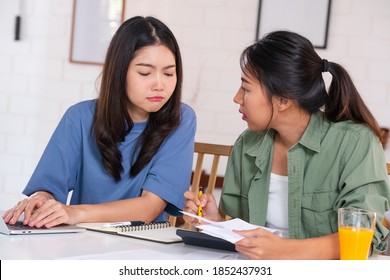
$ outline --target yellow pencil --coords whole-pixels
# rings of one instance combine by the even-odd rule
[[[198,216],[202,217],[203,211],[202,207],[200,204],[198,207]],[[203,192],[203,188],[201,187],[199,187],[198,199],[199,198],[202,196]]]

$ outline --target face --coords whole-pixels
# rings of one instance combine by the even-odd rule
[[[256,78],[249,74],[242,73],[241,82],[242,80],[241,86],[234,98],[233,101],[239,105],[239,111],[242,115],[242,119],[247,122],[249,129],[255,131],[260,131],[270,127],[270,121],[272,117],[272,106],[269,101],[266,95],[265,91]]]
[[[177,83],[175,56],[168,48],[162,45],[154,45],[145,47],[137,51],[129,66],[126,78],[126,87],[128,102],[128,109],[130,116],[134,122],[142,122],[147,120],[151,112],[156,112],[162,108],[172,95]]]

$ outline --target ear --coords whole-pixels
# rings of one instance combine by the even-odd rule
[[[293,101],[290,99],[285,98],[281,97],[278,97],[277,100],[278,107],[279,111],[284,111],[288,109],[292,105]]]

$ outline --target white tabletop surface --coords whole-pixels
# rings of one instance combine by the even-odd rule
[[[145,260],[214,260],[245,259],[244,256],[238,253],[187,245],[183,243],[165,244],[137,239],[90,231],[78,233],[54,234],[24,235],[8,235],[0,234],[0,260],[26,260],[35,259],[39,260],[62,259],[85,259],[89,260],[108,259]],[[390,260],[390,256],[376,256],[369,258],[375,260]]]
[[[220,250],[215,250],[201,247],[186,245],[184,243],[164,244],[108,234],[89,231],[78,233],[54,234],[26,235],[13,235],[11,236],[0,234],[0,260],[23,260],[36,259],[40,260],[57,259],[132,259],[138,260],[163,259],[167,260],[184,259],[245,259],[242,255],[238,253]]]

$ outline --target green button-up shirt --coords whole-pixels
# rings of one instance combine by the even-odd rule
[[[322,112],[312,114],[310,122],[300,141],[288,150],[288,226],[289,238],[300,239],[323,236],[337,232],[337,212],[340,207],[353,207],[375,211],[379,215],[373,242],[375,254],[387,248],[384,239],[389,231],[381,224],[385,211],[389,210],[390,192],[384,154],[380,141],[367,126],[347,121],[333,123],[325,119]],[[254,132],[247,129],[237,140],[228,163],[220,206],[227,215],[240,218],[257,225],[264,226],[266,221],[270,176],[272,163],[275,131],[271,129],[264,132]]]

